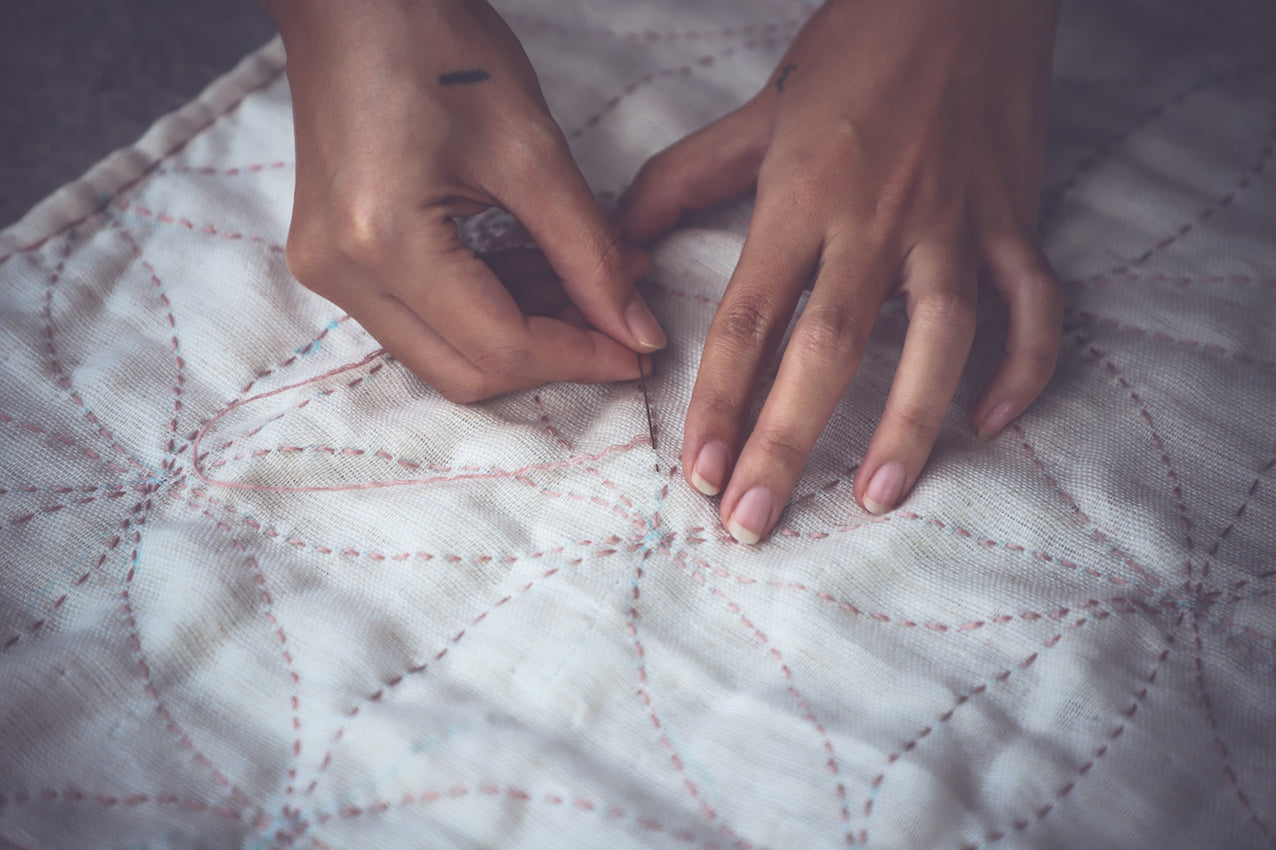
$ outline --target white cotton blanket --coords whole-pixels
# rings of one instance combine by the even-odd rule
[[[1042,398],[1001,439],[981,445],[966,420],[975,393],[998,359],[996,304],[987,304],[980,341],[928,469],[901,510],[874,520],[855,505],[849,486],[890,383],[907,320],[888,304],[857,379],[813,456],[772,540],[752,549],[730,542],[708,501],[673,470],[701,342],[744,238],[748,199],[697,216],[656,245],[644,292],[672,339],[649,383],[661,466],[657,474],[638,386],[547,386],[464,408],[449,404],[385,356],[359,326],[291,280],[283,258],[293,179],[290,109],[279,44],[268,45],[190,105],[0,234],[0,842],[5,847],[497,847],[1270,848],[1276,844],[1276,88],[1269,4],[1076,1],[1066,6],[1058,53],[1042,230],[1048,254],[1067,283],[1067,322],[1058,374]],[[512,0],[504,4],[590,183],[609,204],[648,155],[743,101],[762,83],[810,8],[793,2]],[[475,241],[512,239],[497,217],[470,226]]]

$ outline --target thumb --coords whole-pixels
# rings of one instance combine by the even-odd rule
[[[706,208],[741,195],[753,188],[769,142],[772,117],[761,101],[755,100],[685,137],[646,162],[620,200],[617,222],[625,240],[646,245],[674,226],[684,212]]]
[[[508,184],[499,202],[523,224],[551,265],[571,301],[591,325],[632,350],[643,354],[665,347],[666,335],[634,286],[634,272],[645,268],[645,255],[623,244],[616,226],[609,222],[572,158],[565,140],[558,132],[555,143],[539,160],[535,168],[523,171],[521,180]]]

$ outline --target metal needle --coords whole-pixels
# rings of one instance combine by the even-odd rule
[[[656,451],[656,438],[650,401],[647,388],[646,376],[643,369],[641,354],[638,354],[638,363],[640,374],[640,381],[649,429],[650,443],[654,453]],[[656,454],[655,471],[659,473],[658,453]]]

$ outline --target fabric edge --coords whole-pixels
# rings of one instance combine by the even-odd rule
[[[39,202],[14,224],[0,232],[0,265],[16,254],[37,248],[50,238],[97,212],[116,195],[184,146],[221,117],[234,109],[246,96],[275,79],[285,68],[285,56],[281,39],[277,35],[263,46],[245,56],[233,68],[210,83],[199,95],[182,107],[158,118],[135,143],[108,154],[77,179],[64,185]]]

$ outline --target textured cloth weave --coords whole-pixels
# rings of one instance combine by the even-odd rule
[[[971,403],[1000,358],[1001,310],[982,304],[980,338],[927,470],[901,509],[874,519],[855,505],[849,486],[885,399],[908,323],[899,302],[887,303],[855,382],[814,452],[772,539],[752,549],[730,542],[708,500],[675,472],[684,416],[705,332],[744,241],[748,199],[694,216],[656,245],[643,291],[672,340],[649,383],[661,470],[657,474],[639,387],[550,385],[462,408],[448,403],[383,354],[358,324],[290,279],[283,256],[294,176],[289,98],[280,45],[269,44],[191,104],[0,235],[0,844],[18,847],[500,847],[1269,848],[1276,842],[1276,68],[1270,61],[1273,14],[1264,3],[1089,3],[1067,4],[1058,50],[1042,220],[1044,247],[1066,285],[1067,320],[1058,373],[1041,399],[997,440],[981,445],[967,422]],[[765,80],[810,9],[794,2],[510,0],[500,6],[523,40],[587,179],[608,206],[649,155],[746,100]],[[465,228],[476,246],[519,241],[507,220],[487,214]]]

